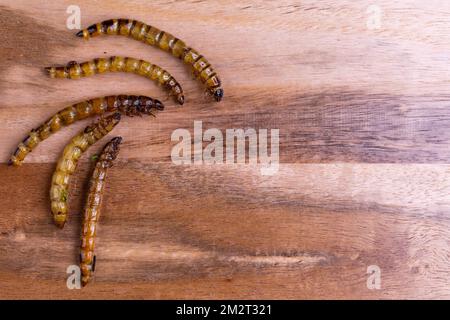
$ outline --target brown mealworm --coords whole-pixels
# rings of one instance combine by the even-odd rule
[[[97,161],[90,180],[90,185],[83,218],[81,234],[80,259],[80,268],[82,276],[81,282],[84,287],[90,280],[95,269],[96,257],[94,254],[95,238],[97,231],[97,227],[101,212],[101,206],[106,179],[107,171],[112,165],[119,152],[119,146],[122,140],[122,137],[116,137],[106,144]]]
[[[120,112],[128,116],[142,115],[143,114],[154,115],[153,111],[160,111],[164,109],[164,105],[159,100],[144,96],[122,95],[113,95],[104,97],[96,98],[74,104],[59,111],[47,120],[37,128],[32,130],[18,146],[7,164],[17,166],[21,165],[25,158],[41,141],[46,139],[52,134],[60,130],[62,127],[67,126],[75,122],[92,116],[104,114],[106,112]]]
[[[77,166],[78,160],[81,156],[88,148],[107,134],[119,123],[121,116],[117,111],[116,113],[101,119],[95,123],[88,126],[81,132],[72,138],[69,144],[65,147],[62,155],[57,163],[56,169],[53,175],[50,190],[51,209],[53,216],[53,220],[58,227],[63,228],[67,219],[68,207],[68,191],[70,179]]]
[[[102,34],[115,35],[122,35],[131,37],[136,40],[143,42],[169,52],[174,56],[180,59],[190,66],[195,77],[199,78],[206,87],[208,93],[214,97],[216,101],[220,101],[224,95],[224,91],[221,85],[221,81],[211,65],[202,55],[192,48],[187,46],[183,41],[170,34],[155,27],[136,20],[126,19],[112,19],[94,24],[85,29],[78,32],[76,36],[88,39]]]

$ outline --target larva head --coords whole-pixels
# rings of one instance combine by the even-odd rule
[[[164,110],[164,106],[162,102],[156,99],[153,100],[154,108],[159,111],[160,111]]]
[[[96,260],[96,256],[93,257],[93,261],[89,264],[84,261],[83,260],[83,253],[81,253],[80,258],[80,268],[82,276],[81,277],[81,284],[83,287],[87,285],[93,276],[95,269]]]
[[[17,162],[14,156],[10,156],[12,157],[8,160],[7,165],[10,166],[14,165],[15,166],[19,166],[18,161]]]
[[[185,100],[184,95],[182,94],[178,94],[177,97],[177,102],[181,105],[183,105]]]
[[[70,78],[70,66],[60,66],[56,67],[46,67],[44,68],[47,73],[50,77],[51,78]],[[74,78],[78,77],[79,78],[76,74]]]
[[[21,166],[23,161],[18,158],[16,154],[17,154],[17,150],[16,153],[9,158],[11,159],[9,159],[7,164],[9,165],[7,166]]]
[[[82,287],[85,287],[89,282],[91,278],[91,274],[90,273],[86,275],[82,275],[81,279],[81,283]]]
[[[53,215],[53,218],[55,225],[61,229],[64,228],[65,223],[67,219],[67,215],[64,213],[58,212],[58,213]]]
[[[162,102],[159,101],[159,100],[144,96],[140,96],[138,100],[138,104],[137,107],[139,111],[139,112],[152,115],[152,111],[157,110],[155,111],[160,111],[164,110],[164,106]]]
[[[59,228],[63,228],[67,219],[68,205],[67,207],[68,193],[66,187],[57,186],[53,185],[50,192],[50,197],[52,198],[51,205],[51,210],[54,222]]]
[[[211,93],[212,93],[212,94],[214,98],[217,102],[221,101],[222,97],[223,99],[224,92],[222,88],[220,87],[216,88],[214,88]]]
[[[118,136],[110,140],[105,146],[102,152],[101,158],[103,156],[103,160],[107,160],[108,165],[106,166],[110,167],[112,165],[112,161],[116,158],[118,154],[120,149],[120,145],[122,141],[122,137]]]
[[[185,101],[185,99],[181,85],[173,78],[165,84],[165,88],[170,91],[169,95],[173,96],[177,102],[181,105],[183,105]]]
[[[91,37],[93,37],[106,33],[107,29],[109,25],[114,24],[114,20],[108,20],[101,23],[93,24],[88,27],[85,29],[78,31],[75,35],[78,37],[83,38],[87,40]]]
[[[77,37],[83,38],[87,40],[88,38],[89,40],[90,35],[88,30],[86,29],[84,29],[79,31],[76,34]]]
[[[56,78],[56,68],[54,67],[46,67],[44,68],[48,75],[52,78]]]
[[[109,142],[111,145],[112,150],[118,150],[120,145],[122,141],[122,137],[118,136],[110,140],[110,142]]]

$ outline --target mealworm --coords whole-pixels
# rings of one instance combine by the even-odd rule
[[[106,144],[97,161],[90,180],[90,185],[83,218],[81,234],[80,259],[80,268],[82,276],[81,283],[84,287],[90,280],[95,269],[96,257],[94,254],[95,240],[97,225],[101,212],[101,207],[107,171],[112,165],[119,152],[119,146],[122,140],[122,137],[116,137]]]
[[[114,112],[118,111],[128,116],[140,115],[144,114],[153,115],[152,111],[160,111],[164,109],[164,105],[159,100],[144,96],[124,95],[114,95],[92,99],[74,104],[59,111],[38,127],[32,130],[18,146],[7,164],[17,166],[21,165],[26,156],[43,140],[47,138],[52,134],[60,130],[62,126],[67,126],[79,120],[92,116],[104,114],[106,112]]]
[[[62,155],[57,163],[56,169],[53,175],[50,189],[51,211],[53,215],[53,220],[58,227],[63,228],[67,219],[68,205],[68,187],[71,176],[75,170],[80,156],[92,145],[103,137],[115,127],[119,122],[122,115],[118,112],[100,119],[95,123],[88,126],[81,132],[72,138],[69,144],[65,147]]]
[[[159,66],[144,60],[137,59],[130,57],[112,56],[108,58],[98,58],[80,63],[71,60],[66,66],[54,67],[46,67],[45,69],[49,74],[51,78],[62,78],[77,79],[84,77],[109,71],[112,72],[128,72],[138,74],[146,77],[160,84],[164,88],[169,91],[169,94],[174,96],[175,99],[181,106],[184,102],[184,97],[182,88],[176,79],[168,72]]]
[[[76,36],[88,39],[102,34],[115,35],[122,35],[131,37],[136,40],[143,42],[169,52],[174,56],[180,59],[190,66],[195,77],[199,78],[206,87],[208,93],[212,95],[216,101],[220,101],[224,94],[220,79],[209,62],[200,54],[192,48],[187,46],[183,41],[170,34],[155,27],[136,20],[126,19],[112,19],[94,24],[85,29],[78,32]]]

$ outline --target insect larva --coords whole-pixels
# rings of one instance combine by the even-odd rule
[[[81,283],[84,287],[89,282],[95,269],[96,257],[94,254],[95,240],[97,229],[97,225],[101,212],[101,207],[107,171],[112,165],[114,160],[117,156],[119,151],[119,146],[122,140],[122,137],[116,137],[106,144],[97,161],[90,180],[89,192],[87,197],[81,231],[80,265],[81,275],[82,273]]]
[[[86,29],[80,31],[75,35],[87,39],[103,34],[114,35],[122,35],[131,37],[136,40],[143,42],[169,52],[174,56],[182,60],[191,67],[193,74],[201,80],[206,86],[208,94],[212,94],[216,101],[220,101],[224,94],[220,79],[209,62],[200,54],[194,49],[189,47],[182,41],[169,33],[139,21],[127,19],[110,19],[90,26]]]
[[[92,99],[72,105],[61,110],[47,120],[37,128],[32,130],[29,134],[18,146],[16,150],[11,157],[8,164],[17,166],[21,165],[26,156],[43,140],[47,138],[52,134],[58,131],[61,127],[69,125],[77,121],[91,116],[104,114],[106,112],[114,112],[118,111],[126,115],[131,116],[144,114],[153,115],[152,111],[159,111],[164,109],[164,105],[159,100],[144,96],[123,95],[117,96],[109,96]]]
[[[103,137],[115,127],[119,122],[121,117],[120,113],[117,112],[104,118],[100,118],[97,122],[88,126],[81,132],[72,138],[69,144],[65,147],[62,155],[57,163],[56,169],[53,175],[50,190],[51,209],[54,221],[58,227],[63,228],[67,218],[68,206],[68,187],[71,176],[75,170],[79,159],[82,153],[86,151],[88,147],[92,145]]]
[[[73,61],[69,62],[66,66],[54,67],[48,67],[44,69],[49,73],[51,78],[64,78],[75,79],[109,71],[112,72],[129,72],[141,75],[157,82],[170,93],[181,106],[184,102],[184,97],[182,88],[176,79],[168,72],[159,66],[146,61],[129,57],[113,56],[107,58],[98,58],[80,63]]]

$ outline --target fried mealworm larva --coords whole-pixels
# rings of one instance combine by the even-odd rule
[[[51,78],[64,78],[75,79],[109,71],[112,72],[128,72],[138,74],[157,82],[167,90],[168,90],[169,94],[174,96],[175,99],[181,106],[184,102],[184,97],[182,88],[176,79],[168,72],[159,66],[144,60],[137,59],[130,57],[112,56],[108,58],[98,58],[80,63],[71,60],[66,66],[54,67],[46,67],[45,69],[49,74]]]
[[[63,228],[67,219],[68,205],[68,187],[71,176],[75,170],[80,156],[92,145],[103,137],[115,127],[119,122],[122,115],[118,112],[100,119],[95,123],[88,126],[81,132],[72,138],[69,144],[65,147],[62,155],[57,163],[56,169],[53,175],[50,190],[51,209],[53,216],[53,220],[58,227]]]
[[[169,52],[174,56],[182,60],[191,67],[194,76],[199,78],[205,85],[208,93],[212,95],[216,101],[220,101],[224,94],[220,79],[209,62],[200,54],[194,49],[189,47],[182,41],[169,33],[139,21],[127,19],[110,19],[90,26],[86,29],[80,31],[75,35],[87,39],[103,34],[114,35],[122,35],[131,37],[136,40],[143,42]]]
[[[37,128],[32,130],[26,138],[20,143],[8,162],[9,165],[17,166],[21,165],[26,156],[43,140],[47,138],[52,134],[58,131],[62,127],[69,125],[77,121],[91,116],[104,114],[106,112],[114,112],[118,111],[128,116],[140,115],[144,114],[153,115],[152,111],[160,111],[164,109],[164,105],[159,100],[144,96],[123,95],[117,96],[109,96],[92,99],[72,105],[61,110],[47,120]]]
[[[83,218],[81,234],[80,259],[80,268],[82,276],[81,283],[84,287],[89,282],[95,269],[96,257],[94,254],[95,240],[97,229],[97,224],[99,220],[101,212],[101,207],[107,171],[112,165],[119,152],[119,146],[122,140],[122,137],[116,137],[109,141],[105,146],[97,161],[90,180],[90,185]]]

